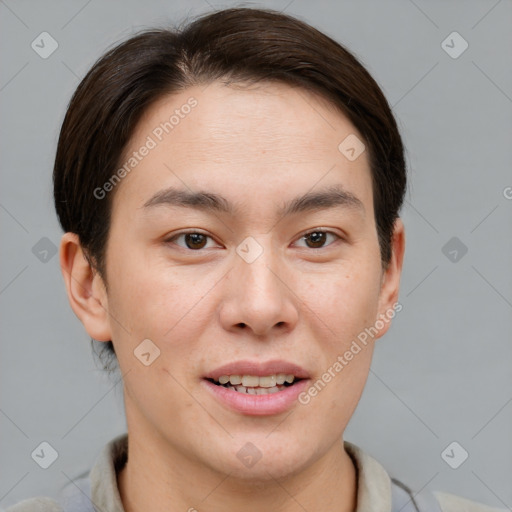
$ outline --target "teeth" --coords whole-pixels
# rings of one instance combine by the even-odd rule
[[[229,387],[227,388],[244,394],[259,395],[264,395],[278,392],[287,388],[284,386],[275,386],[268,388],[259,387],[255,388],[250,388],[252,387],[247,388],[243,386]]]
[[[273,375],[269,376],[259,377],[259,386],[265,388],[270,388],[275,386],[276,384],[277,379],[276,375]]]
[[[231,375],[229,378],[229,382],[233,385],[238,385],[242,384],[242,377],[238,375]]]
[[[257,376],[245,375],[243,376],[242,377],[242,385],[248,387],[255,387],[259,386],[259,379],[261,379]]]
[[[290,384],[295,380],[294,374],[288,374],[280,373],[266,376],[238,375],[224,375],[219,377],[218,381],[221,385],[230,384],[238,388],[240,386],[246,388],[265,388],[269,389],[278,388],[275,386],[281,386],[286,382]]]

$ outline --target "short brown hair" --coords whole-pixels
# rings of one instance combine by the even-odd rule
[[[146,30],[117,45],[98,60],[80,83],[71,100],[60,132],[53,175],[55,208],[63,230],[78,234],[80,242],[91,262],[107,283],[104,264],[109,227],[113,192],[99,201],[92,192],[108,181],[118,168],[123,151],[128,143],[141,116],[151,105],[162,97],[195,85],[221,80],[227,83],[246,82],[278,81],[316,93],[345,115],[363,136],[370,163],[374,208],[382,265],[386,268],[391,258],[393,228],[404,198],[406,186],[406,169],[402,140],[390,107],[378,85],[361,63],[344,47],[326,35],[302,21],[274,10],[241,7],[222,10],[207,14],[177,30],[163,29]],[[111,341],[105,345],[106,352],[115,358],[113,346]]]

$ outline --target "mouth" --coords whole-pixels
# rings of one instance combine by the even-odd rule
[[[241,414],[256,416],[280,414],[290,409],[296,404],[298,396],[307,388],[310,377],[309,373],[301,366],[282,360],[273,360],[264,362],[245,360],[226,364],[204,375],[202,379],[205,390],[216,400],[224,406]]]
[[[296,384],[302,379],[291,374],[278,373],[264,376],[248,375],[221,375],[218,379],[210,378],[205,379],[212,383],[238,393],[253,395],[266,395],[280,392]]]

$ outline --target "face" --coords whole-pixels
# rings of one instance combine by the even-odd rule
[[[130,170],[116,186],[106,260],[108,290],[103,299],[109,314],[104,326],[112,338],[124,380],[128,430],[153,439],[160,447],[213,470],[264,480],[297,472],[325,456],[340,439],[365,386],[375,340],[387,330],[390,321],[375,323],[392,309],[397,297],[401,258],[386,272],[382,269],[374,213],[370,170],[366,151],[353,160],[337,148],[348,135],[363,138],[351,123],[320,98],[282,84],[266,84],[251,88],[229,87],[214,82],[205,88],[195,87],[161,100],[144,114],[122,160]],[[240,463],[246,455],[262,458],[254,465]],[[361,333],[372,326],[374,334],[363,343]]]

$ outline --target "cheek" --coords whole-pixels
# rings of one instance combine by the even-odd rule
[[[378,304],[378,290],[375,284],[375,276],[367,272],[350,272],[346,271],[337,275],[335,279],[323,279],[321,290],[318,283],[309,287],[311,293],[309,307],[304,307],[304,312],[314,311],[308,319],[317,343],[315,354],[317,374],[309,387],[299,399],[304,408],[303,425],[310,425],[312,437],[317,436],[320,430],[326,447],[331,440],[339,434],[340,428],[344,430],[353,415],[364,389],[368,375],[373,352],[373,343],[360,341],[366,327],[373,324]]]
[[[122,350],[129,346],[131,351],[144,339],[151,339],[161,350],[162,361],[166,359],[171,346],[171,356],[174,361],[180,354],[180,350],[189,351],[191,347],[191,340],[197,337],[201,328],[201,321],[194,320],[206,317],[208,304],[207,295],[209,290],[214,287],[219,277],[206,268],[200,272],[193,266],[172,267],[155,259],[151,261],[142,254],[119,260],[119,264],[112,266],[108,304],[112,317],[111,325],[114,339],[122,342]]]
[[[324,331],[327,338],[333,340],[333,344],[338,348],[359,334],[366,327],[374,322],[378,309],[380,275],[372,265],[364,266],[347,265],[338,270],[322,276],[312,276],[300,295],[307,307],[302,308],[303,314],[312,314],[312,320]]]

